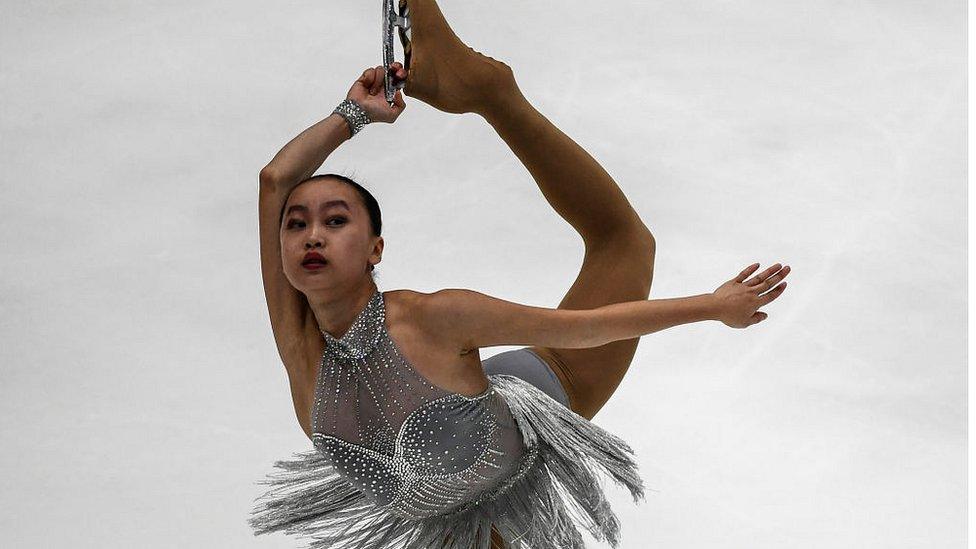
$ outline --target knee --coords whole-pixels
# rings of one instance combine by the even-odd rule
[[[636,244],[641,251],[641,255],[645,258],[652,269],[656,250],[656,242],[655,237],[643,221],[638,218],[633,229],[634,234],[633,238],[636,242]]]
[[[653,268],[656,249],[656,241],[654,236],[642,221],[638,220],[636,223],[623,227],[618,230],[607,233],[599,242],[592,242],[593,248],[605,249],[609,248],[624,254],[629,258],[633,258],[638,262],[645,263],[649,268]]]
[[[640,273],[641,286],[638,293],[645,299],[649,296],[652,283],[656,250],[656,241],[653,235],[642,222],[638,222],[639,226],[629,238],[627,246],[628,256],[633,269]]]
[[[645,251],[652,265],[656,250],[656,241],[653,235],[643,222],[639,222],[639,227],[637,230],[638,234],[637,238],[641,246]]]

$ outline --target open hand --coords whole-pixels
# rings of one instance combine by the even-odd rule
[[[759,268],[759,263],[755,263],[744,270],[736,277],[722,284],[713,294],[716,304],[716,319],[733,328],[744,328],[766,319],[768,315],[764,312],[757,312],[758,308],[766,305],[781,295],[786,287],[786,283],[779,284],[791,270],[789,266],[783,267],[778,263],[747,280],[749,276]]]
[[[401,91],[397,91],[394,97],[394,105],[389,105],[385,99],[385,74],[384,67],[379,66],[366,69],[363,74],[352,86],[347,95],[347,99],[351,99],[357,102],[368,114],[373,122],[380,122],[393,123],[406,107]],[[407,79],[407,72],[399,62],[395,62],[390,65],[391,73],[395,82]]]

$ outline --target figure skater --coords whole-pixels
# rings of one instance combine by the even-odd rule
[[[635,502],[643,498],[643,485],[628,443],[590,421],[616,390],[631,363],[640,336],[690,322],[714,320],[742,329],[768,317],[757,310],[783,294],[789,269],[777,263],[759,273],[755,262],[710,293],[680,298],[649,300],[656,240],[606,171],[585,151],[538,112],[521,93],[510,66],[467,47],[451,30],[435,0],[404,0],[399,6],[410,18],[410,33],[401,33],[406,62],[366,69],[334,112],[287,143],[260,173],[259,212],[263,280],[276,344],[287,371],[298,422],[315,447],[276,463],[277,471],[262,482],[270,485],[249,519],[257,534],[280,531],[312,538],[311,548],[392,549],[584,548],[579,525],[598,540],[619,544],[619,524],[600,487],[601,474],[629,490]],[[386,102],[387,80],[407,94],[447,113],[478,113],[525,165],[549,203],[582,237],[586,253],[577,278],[556,309],[517,304],[466,289],[379,291],[372,274],[384,251],[380,209],[370,192],[352,180],[336,173],[313,176],[331,152],[370,123],[393,123],[407,107],[399,90]],[[481,361],[479,349],[497,345],[523,346]]]

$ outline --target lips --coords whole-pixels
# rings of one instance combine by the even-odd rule
[[[324,265],[327,263],[324,257],[317,253],[313,252],[308,252],[305,256],[302,262],[302,265]]]

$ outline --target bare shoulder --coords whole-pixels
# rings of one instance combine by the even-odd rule
[[[382,291],[386,317],[388,322],[399,321],[404,318],[409,318],[411,313],[416,309],[419,300],[426,294],[412,290],[406,289]]]
[[[390,301],[400,301],[396,321],[410,326],[411,331],[440,348],[446,353],[457,355],[466,355],[479,347],[462,336],[466,331],[466,311],[473,309],[482,293],[462,288],[444,288],[430,293],[426,293],[409,290],[398,290],[401,294]]]
[[[401,289],[383,293],[387,309],[387,318],[392,330],[412,339],[422,339],[430,345],[435,345],[452,354],[462,354],[466,351],[455,339],[453,330],[448,329],[450,322],[450,312],[453,301],[445,298],[444,290],[427,293],[406,289]]]
[[[430,330],[424,313],[429,307],[430,298],[433,294],[425,293],[407,289],[398,289],[383,292],[387,321],[388,325],[402,328],[407,330],[425,333]]]

